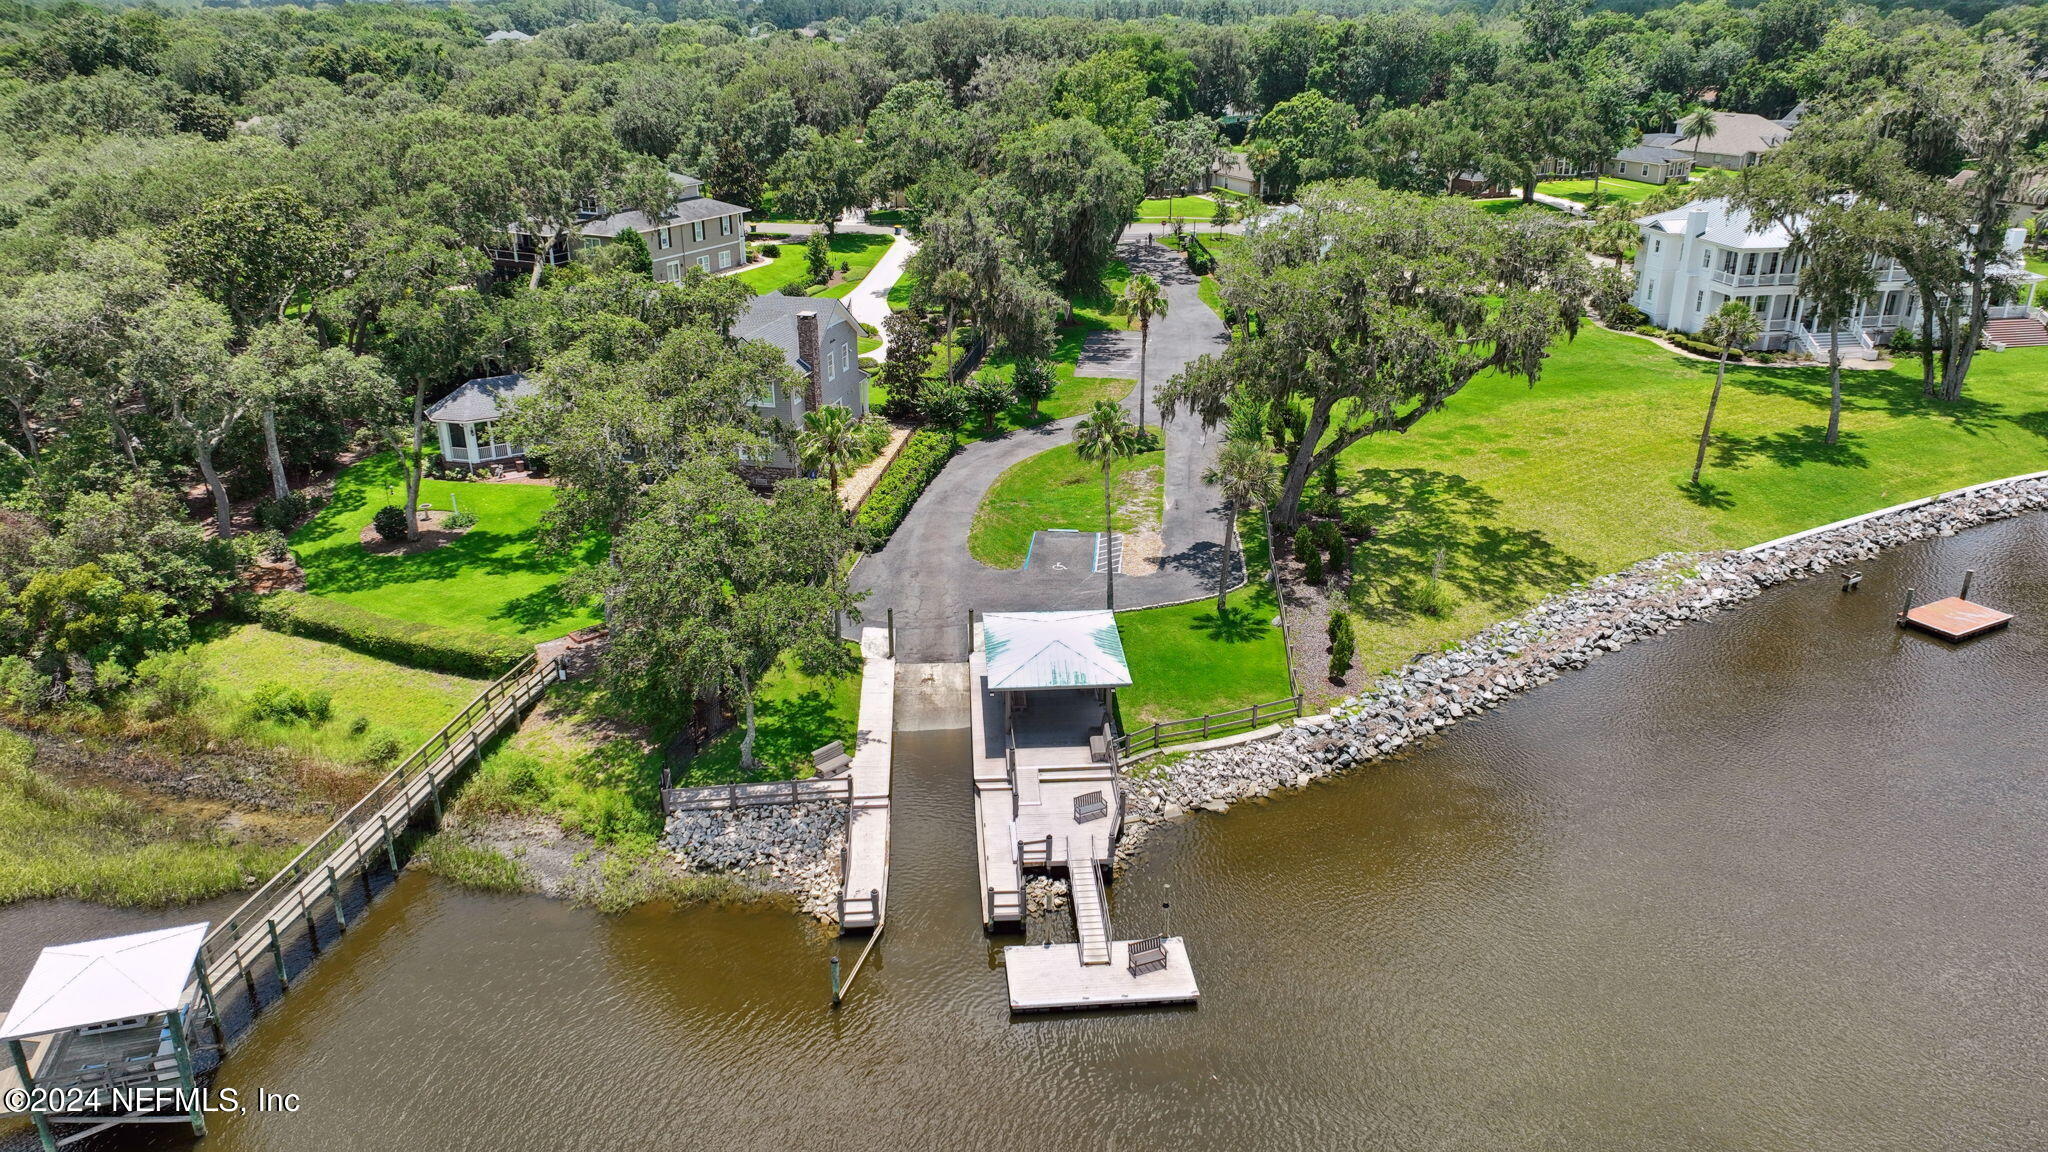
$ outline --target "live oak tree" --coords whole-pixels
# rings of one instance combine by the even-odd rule
[[[716,693],[743,713],[745,728],[740,750],[742,767],[754,768],[755,703],[762,680],[780,658],[810,676],[849,673],[856,664],[850,647],[839,640],[835,621],[858,604],[848,586],[843,558],[856,545],[855,536],[829,490],[817,480],[786,480],[764,501],[721,461],[700,457],[686,461],[637,500],[631,521],[613,540],[611,564],[591,574],[604,601],[611,638],[598,670],[608,687],[647,716],[689,716],[700,693]]]
[[[1258,316],[1259,324],[1221,355],[1204,355],[1171,381],[1160,397],[1163,411],[1191,410],[1211,426],[1225,422],[1238,396],[1277,414],[1297,413],[1301,421],[1275,507],[1282,524],[1298,523],[1303,489],[1314,472],[1369,435],[1407,431],[1486,370],[1536,382],[1549,346],[1560,336],[1575,335],[1584,312],[1591,270],[1571,229],[1538,217],[1494,217],[1467,203],[1392,192],[1358,181],[1318,185],[1301,198],[1301,211],[1274,221],[1247,237],[1221,289],[1226,305]]]
[[[199,470],[213,498],[217,533],[222,539],[233,536],[230,501],[215,460],[219,447],[256,400],[236,387],[237,381],[228,371],[233,327],[224,309],[186,290],[176,290],[143,311],[136,322],[136,339],[122,361],[121,370],[133,384],[148,389],[157,399],[182,446]]]

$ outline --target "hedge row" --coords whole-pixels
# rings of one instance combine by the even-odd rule
[[[883,544],[907,516],[912,506],[957,448],[957,439],[949,432],[922,428],[912,434],[878,481],[857,513],[855,523],[869,538],[874,548]]]
[[[275,631],[332,642],[371,656],[430,670],[475,677],[497,677],[534,650],[531,643],[514,638],[476,631],[404,621],[341,602],[289,591],[263,597],[256,608],[260,622]]]

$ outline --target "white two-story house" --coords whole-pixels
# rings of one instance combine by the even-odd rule
[[[1770,350],[1796,349],[1818,359],[1825,358],[1831,338],[1815,319],[1813,305],[1798,298],[1799,259],[1791,250],[1792,234],[1780,223],[1757,224],[1747,212],[1715,197],[1641,219],[1633,303],[1660,327],[1692,333],[1729,299],[1742,299],[1763,321],[1763,335],[1756,346]],[[1878,359],[1877,347],[1897,329],[1919,324],[1919,296],[1908,273],[1893,260],[1878,258],[1874,269],[1876,288],[1840,330],[1840,348],[1846,358]],[[2035,290],[2043,277],[2026,271],[2020,253],[2023,231],[2014,228],[2006,236],[2007,258],[1992,270],[1998,280],[2019,286],[2021,298],[1992,306],[1992,318],[2033,324]]]

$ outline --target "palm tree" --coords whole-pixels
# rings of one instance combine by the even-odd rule
[[[1601,205],[1593,211],[1593,224],[1588,234],[1589,246],[1595,254],[1607,256],[1613,260],[1617,268],[1622,267],[1627,246],[1639,236],[1634,220],[1638,207],[1624,201]]]
[[[1114,539],[1112,471],[1117,462],[1144,451],[1144,439],[1139,429],[1131,423],[1128,415],[1116,402],[1097,401],[1090,414],[1075,426],[1076,453],[1083,461],[1099,464],[1102,470],[1105,510],[1105,538],[1113,547]],[[1107,608],[1114,610],[1114,562],[1105,565],[1107,580]]]
[[[1706,105],[1698,105],[1680,122],[1680,131],[1692,139],[1693,164],[1697,167],[1699,150],[1703,138],[1713,135],[1717,129],[1717,121],[1714,111]]]
[[[1217,611],[1220,616],[1225,610],[1233,550],[1235,517],[1241,509],[1266,506],[1275,495],[1275,467],[1271,456],[1257,439],[1228,441],[1220,453],[1215,465],[1204,474],[1203,482],[1219,486],[1224,500],[1225,539],[1217,593]]]
[[[804,413],[803,426],[795,438],[800,458],[806,468],[815,472],[821,469],[827,473],[830,490],[837,494],[841,469],[852,466],[858,456],[861,438],[857,420],[847,408],[837,405],[830,405]]]
[[[1700,439],[1691,478],[1694,485],[1699,483],[1714,417],[1723,385],[1728,358],[1732,348],[1747,345],[1757,339],[1762,330],[1762,321],[1752,309],[1739,300],[1729,300],[1704,321],[1700,329],[1700,337],[1720,347],[1716,377]]]
[[[1115,313],[1129,318],[1130,323],[1138,327],[1141,334],[1141,359],[1139,383],[1140,398],[1137,427],[1140,432],[1146,428],[1146,370],[1149,340],[1149,327],[1152,320],[1167,313],[1168,302],[1156,279],[1147,274],[1140,273],[1130,277],[1115,305]]]

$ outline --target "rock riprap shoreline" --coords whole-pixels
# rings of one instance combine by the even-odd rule
[[[1173,759],[1151,772],[1136,764],[1126,785],[1126,821],[1133,826],[1118,855],[1136,847],[1146,824],[1177,819],[1191,810],[1222,811],[1233,803],[1293,787],[1397,752],[1470,716],[1637,640],[1651,638],[1745,602],[1768,588],[1874,556],[1885,549],[2048,508],[2048,477],[2026,477],[1991,484],[1739,552],[1663,554],[1544,601],[1519,617],[1493,625],[1452,650],[1419,659],[1339,704],[1327,716],[1307,718],[1270,739]]]
[[[840,882],[840,862],[847,831],[848,809],[843,801],[805,802],[677,812],[669,818],[663,841],[676,862],[691,872],[732,874],[767,890],[789,892],[807,914],[825,920],[836,919]]]

